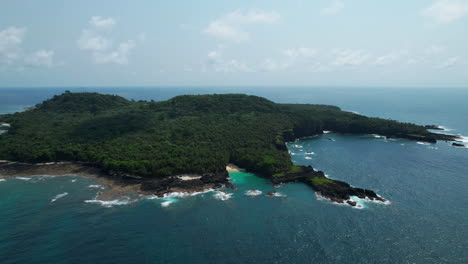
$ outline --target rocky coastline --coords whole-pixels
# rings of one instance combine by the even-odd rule
[[[300,172],[287,173],[283,176],[279,177],[271,177],[270,179],[273,184],[277,184],[295,182],[301,182],[309,186],[321,196],[334,202],[343,204],[343,202],[352,206],[356,206],[356,202],[351,200],[351,196],[355,196],[361,199],[366,199],[376,201],[385,202],[385,199],[377,195],[374,191],[366,189],[352,187],[347,183],[327,178],[323,172],[314,170],[311,166],[300,166],[301,170]]]
[[[224,187],[231,188],[235,188],[229,180],[229,175],[227,170],[214,173],[207,173],[200,175],[181,175],[157,179],[148,179],[124,173],[112,172],[107,172],[103,170],[86,163],[61,162],[51,163],[39,163],[35,164],[5,161],[0,161],[0,178],[22,177],[42,175],[58,176],[65,175],[74,175],[92,178],[99,180],[104,184],[113,188],[120,189],[124,188],[132,190],[142,194],[148,195],[152,194],[161,197],[168,193],[181,192],[191,193],[204,191],[208,189],[218,189]],[[281,177],[269,177],[270,181],[275,185],[283,183],[300,182],[309,186],[320,195],[332,201],[339,203],[346,203],[352,206],[357,204],[349,199],[352,195],[364,199],[376,200],[384,202],[385,200],[370,190],[352,187],[347,183],[330,179],[326,177],[324,173],[320,171],[316,171],[311,167],[301,166],[301,171],[294,173],[288,173]]]
[[[0,178],[26,177],[44,175],[52,176],[73,175],[91,178],[99,180],[103,184],[109,186],[113,189],[130,189],[139,193],[147,195],[153,194],[160,197],[164,196],[164,194],[175,192],[183,192],[190,193],[203,191],[209,189],[215,189],[223,187],[234,188],[229,179],[228,171],[223,171],[212,173],[207,173],[200,175],[177,175],[163,178],[151,179],[141,177],[125,173],[104,170],[94,166],[89,163],[63,162],[37,163],[36,164],[5,161],[0,162]]]

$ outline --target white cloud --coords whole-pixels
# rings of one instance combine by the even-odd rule
[[[270,58],[266,58],[268,59],[265,59],[261,66],[261,69],[264,71],[273,72],[282,71],[287,69],[291,66],[287,63],[283,62],[281,63],[274,60]]]
[[[291,58],[303,57],[307,58],[315,56],[317,52],[315,49],[305,48],[298,48],[294,49],[294,48],[292,49],[285,49],[283,53],[287,56]]]
[[[91,30],[86,29],[82,31],[81,35],[78,41],[78,47],[83,50],[98,51],[103,51],[108,49],[111,45],[111,41],[104,37]]]
[[[426,16],[430,18],[435,22],[439,24],[449,23],[460,19],[464,17],[468,12],[468,1],[464,0],[438,0],[430,6],[421,11],[422,15]]]
[[[331,53],[334,55],[334,59],[332,63],[335,66],[347,66],[351,67],[358,66],[362,65],[370,59],[371,55],[368,53],[364,51],[360,50],[351,50],[347,49],[343,50],[337,49],[339,50],[335,50]]]
[[[43,66],[52,67],[54,64],[54,60],[53,60],[55,52],[52,50],[39,50],[29,56],[25,58],[25,62],[29,65],[36,66]]]
[[[392,64],[399,61],[403,56],[403,54],[406,52],[395,52],[387,54],[380,56],[378,56],[375,60],[375,65],[379,66],[383,66],[387,65]]]
[[[116,50],[106,53],[94,53],[93,56],[96,63],[101,64],[109,63],[124,64],[128,64],[128,59],[130,52],[136,45],[135,41],[131,40],[130,40],[120,44],[118,48]]]
[[[333,15],[339,13],[345,6],[343,1],[339,0],[332,0],[332,1],[331,5],[325,8],[321,9],[320,13],[324,15]]]
[[[93,16],[90,21],[90,23],[93,27],[98,28],[103,28],[101,29],[109,28],[113,27],[116,23],[116,20],[113,18],[112,17],[104,18],[100,16]]]
[[[24,38],[25,32],[26,32],[26,28],[9,27],[1,31],[0,32],[0,53],[7,52],[7,51],[15,48],[21,44]]]
[[[225,59],[223,55],[223,47],[218,47],[218,49],[209,52],[207,56],[208,58],[207,69],[216,72],[230,73],[243,72],[253,72],[254,70],[245,63],[241,62],[236,59]]]
[[[108,37],[102,35],[108,32],[104,32],[100,29],[109,29],[115,25],[116,25],[116,20],[110,17],[108,18],[103,18],[99,16],[95,16],[91,18],[89,23],[92,27],[82,30],[80,37],[77,42],[78,48],[82,50],[92,52],[93,61],[98,64],[114,63],[123,65],[129,63],[129,57],[130,53],[136,46],[136,41],[132,40],[128,40],[120,43],[114,48],[113,41]],[[146,36],[144,33],[140,33],[138,39],[142,42],[146,41]]]
[[[276,23],[280,19],[280,15],[275,12],[267,12],[259,10],[251,11],[243,13],[238,10],[227,14],[211,22],[203,31],[206,34],[222,39],[235,42],[244,42],[249,40],[251,35],[243,29],[243,25],[254,24],[269,24]]]
[[[431,46],[425,49],[424,52],[425,53],[429,55],[441,54],[442,53],[446,51],[446,48],[444,47],[439,46],[435,45],[434,45],[432,46]]]
[[[26,33],[26,28],[13,27],[9,27],[5,29],[0,31],[0,64],[4,64],[8,65],[13,69],[18,69],[23,70],[25,65],[32,66],[45,66],[50,67],[54,66],[53,58],[55,52],[52,50],[39,50],[31,54],[27,55],[23,50],[21,46],[25,37]]]
[[[454,66],[459,62],[459,58],[457,57],[453,57],[446,59],[444,62],[436,66],[435,68],[442,69],[450,68],[450,67]]]

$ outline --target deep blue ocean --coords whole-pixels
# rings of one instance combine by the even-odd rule
[[[55,177],[13,178],[0,181],[0,263],[210,263],[468,263],[468,148],[456,148],[445,142],[426,144],[405,140],[389,140],[373,135],[359,135],[327,134],[320,137],[303,139],[289,144],[292,159],[296,164],[309,165],[326,172],[329,177],[345,181],[354,186],[372,189],[392,203],[386,205],[361,201],[361,209],[335,204],[318,198],[310,188],[301,184],[289,184],[276,188],[264,179],[248,173],[231,173],[232,180],[238,189],[226,195],[213,191],[187,198],[173,197],[164,198],[124,196],[116,200],[105,202],[96,201],[95,197],[100,188],[94,180],[72,176]],[[361,114],[424,124],[438,124],[451,130],[446,132],[468,136],[468,89],[318,88],[277,87],[211,88],[184,87],[174,88],[121,88],[72,88],[71,91],[95,91],[121,95],[130,99],[162,100],[182,94],[227,93],[247,93],[263,96],[280,103],[311,103],[332,104]],[[1,88],[0,93],[0,114],[20,111],[65,90],[57,88]],[[284,196],[274,198],[265,194],[273,189]],[[263,192],[256,196],[246,195],[247,190],[257,190]]]

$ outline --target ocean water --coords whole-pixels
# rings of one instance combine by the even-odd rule
[[[287,184],[276,188],[267,181],[252,174],[238,172],[229,174],[238,189],[225,192],[212,191],[182,198],[180,194],[160,199],[130,195],[105,203],[95,200],[96,195],[103,187],[93,180],[74,176],[52,177],[16,178],[0,181],[0,263],[460,263],[468,263],[468,148],[455,148],[444,142],[429,145],[407,140],[389,140],[373,135],[359,135],[327,134],[323,136],[304,139],[289,144],[293,163],[311,166],[326,172],[329,177],[345,181],[354,186],[372,189],[392,203],[388,205],[361,201],[362,210],[319,199],[310,188],[301,184]],[[75,88],[71,90],[99,91],[117,94],[136,100],[145,99],[163,100],[179,94],[242,92],[264,96],[277,102],[300,103],[322,103],[338,105],[344,109],[370,115],[423,124],[437,124],[451,128],[450,133],[468,135],[468,125],[466,121],[468,90],[456,89],[373,89],[341,88],[316,89],[294,88],[183,88]],[[54,88],[37,89],[0,89],[0,113],[19,111],[63,90]],[[274,190],[280,195],[273,197],[265,194]]]

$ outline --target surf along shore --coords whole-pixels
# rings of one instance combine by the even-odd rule
[[[0,178],[26,177],[41,176],[80,176],[95,179],[102,185],[107,186],[107,189],[99,193],[96,199],[103,200],[113,200],[119,197],[132,193],[147,195],[155,195],[159,197],[172,193],[194,193],[217,189],[223,192],[222,188],[227,188],[234,189],[235,187],[230,181],[229,172],[238,172],[244,170],[232,164],[227,165],[225,171],[214,173],[208,173],[201,175],[179,175],[157,179],[150,179],[122,173],[112,172],[108,172],[85,163],[60,162],[54,163],[42,163],[32,164],[6,161],[2,160],[0,163]],[[351,196],[378,201],[385,202],[386,200],[370,190],[353,187],[344,182],[334,180],[327,178],[323,172],[314,170],[312,167],[296,166],[297,170],[287,173],[281,177],[274,177],[270,178],[271,183],[277,185],[284,183],[300,182],[309,186],[319,195],[334,202],[356,206],[355,202],[351,200]]]

